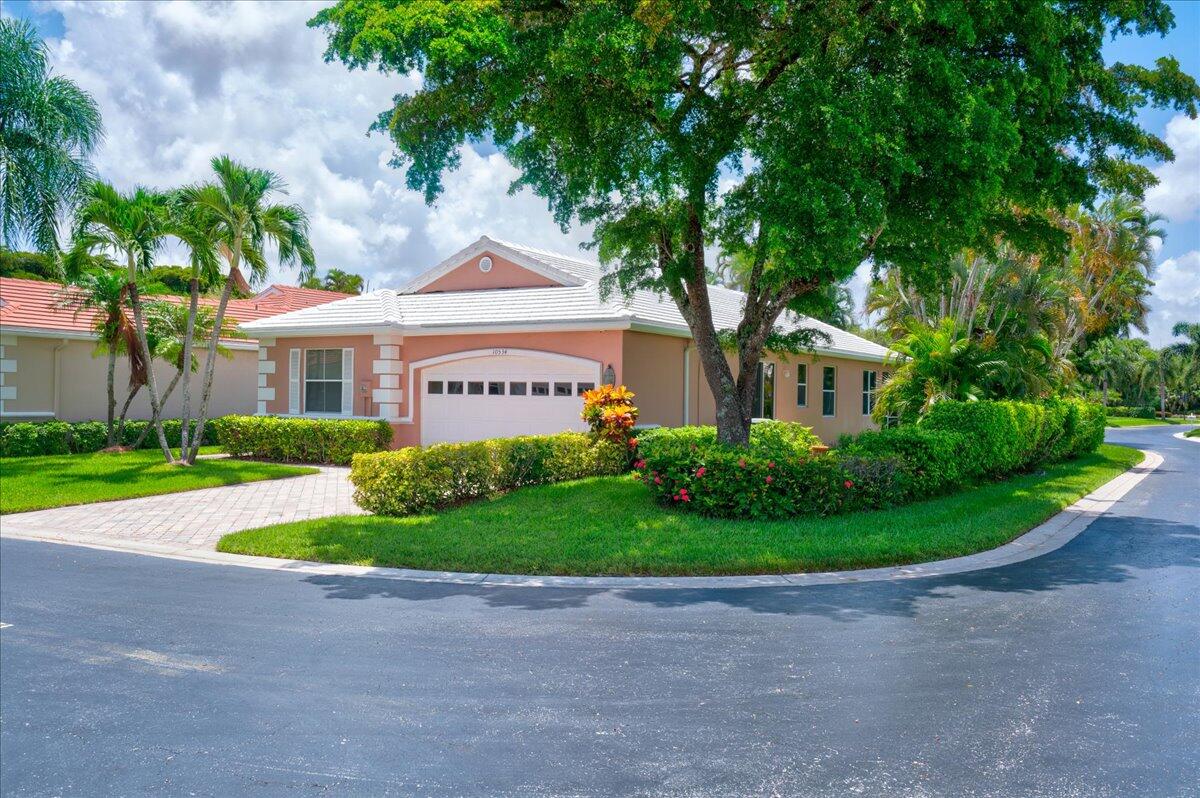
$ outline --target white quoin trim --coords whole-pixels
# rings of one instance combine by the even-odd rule
[[[403,395],[404,393],[402,389],[377,388],[372,390],[372,398],[376,403],[385,404],[398,404],[403,402]]]
[[[372,365],[373,374],[379,375],[384,374],[399,374],[403,373],[403,361],[396,359],[374,359]]]
[[[410,362],[408,374],[408,394],[410,398],[407,412],[403,418],[395,419],[397,423],[413,424],[415,404],[414,383],[415,374],[418,369],[454,361],[486,357],[523,356],[577,363],[588,363],[596,368],[595,384],[600,385],[603,366],[601,362],[587,358],[548,351],[500,347],[494,348],[469,350],[446,354]]]
[[[267,347],[261,344],[261,341],[258,350],[258,361],[264,361],[268,359],[268,354]]]
[[[260,401],[270,401],[275,399],[275,388],[261,387],[257,391],[257,399]]]
[[[396,374],[383,374],[379,376],[379,388],[392,389],[400,388],[400,375]]]
[[[398,360],[400,357],[400,347],[396,345],[381,345],[379,348],[379,356],[381,359],[392,360]]]
[[[353,415],[355,395],[354,364],[354,348],[342,348],[342,415],[347,416]]]
[[[258,373],[263,374],[272,374],[276,373],[276,363],[272,360],[264,360],[260,359],[258,362]],[[290,350],[296,352],[300,350]]]
[[[267,405],[265,401],[259,400],[257,404],[256,414],[262,416],[267,414]]]
[[[288,402],[289,414],[297,415],[300,411],[301,373],[301,350],[297,348],[289,349]]]

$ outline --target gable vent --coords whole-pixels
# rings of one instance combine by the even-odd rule
[[[479,260],[478,267],[482,273],[487,273],[491,271],[493,265],[492,258],[485,256]]]

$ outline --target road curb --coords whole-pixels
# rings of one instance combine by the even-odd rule
[[[116,541],[107,537],[74,535],[69,538],[45,534],[0,532],[0,537],[62,544],[187,561],[322,576],[355,577],[431,583],[476,584],[480,586],[624,589],[789,587],[893,581],[946,575],[994,568],[1030,559],[1056,550],[1080,534],[1163,462],[1162,456],[1152,450],[1142,450],[1144,460],[1023,535],[997,548],[962,557],[925,563],[848,571],[766,575],[691,577],[602,577],[548,576],[447,572],[321,563],[232,554],[202,549],[134,541]]]
[[[1200,444],[1200,438],[1187,437],[1186,432],[1191,430],[1182,431],[1175,433],[1172,437],[1188,442]]]

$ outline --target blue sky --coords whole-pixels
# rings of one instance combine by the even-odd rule
[[[395,286],[483,234],[570,253],[588,236],[578,227],[563,235],[540,200],[526,192],[510,197],[506,190],[515,173],[500,155],[483,147],[465,154],[460,170],[448,178],[445,196],[432,209],[404,186],[403,175],[385,165],[390,150],[384,138],[366,136],[366,129],[406,80],[323,63],[324,35],[305,26],[306,19],[328,2],[136,3],[2,0],[2,14],[31,19],[50,43],[54,68],[77,81],[99,100],[108,134],[95,160],[101,175],[119,185],[176,185],[205,177],[211,156],[227,152],[245,161],[275,169],[289,181],[293,198],[310,211],[320,268],[337,267],[364,274],[373,288]],[[1189,120],[1171,110],[1143,110],[1141,122],[1176,148],[1177,162],[1155,168],[1163,183],[1147,197],[1152,208],[1167,215],[1150,321],[1152,342],[1165,344],[1174,321],[1200,318],[1200,120]],[[1200,2],[1173,2],[1177,26],[1166,38],[1124,37],[1106,45],[1107,60],[1149,65],[1162,55],[1174,55],[1187,73],[1200,77]],[[853,287],[861,297],[866,274],[860,274]],[[287,282],[295,277],[281,272],[274,276]]]

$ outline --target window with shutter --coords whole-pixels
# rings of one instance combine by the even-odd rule
[[[300,414],[301,350],[297,348],[289,350],[288,395],[288,414]]]
[[[346,416],[353,415],[354,403],[354,348],[343,348],[342,353],[342,404],[341,413]]]

